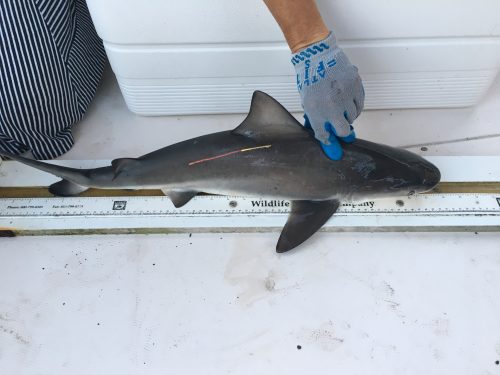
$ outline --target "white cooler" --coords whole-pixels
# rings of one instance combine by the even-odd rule
[[[87,0],[98,34],[104,41],[104,46],[126,102],[131,111],[143,115],[172,115],[214,113],[247,113],[252,92],[257,89],[264,91],[275,97],[291,111],[301,111],[290,53],[278,26],[261,0],[193,0],[180,2],[165,0]],[[359,67],[365,85],[367,109],[472,106],[479,100],[493,81],[500,67],[500,0],[424,0],[410,2],[398,0],[346,0],[324,1],[318,3],[327,23],[335,32],[341,45],[355,65]]]

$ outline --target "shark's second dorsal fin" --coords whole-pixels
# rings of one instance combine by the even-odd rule
[[[111,162],[114,172],[114,179],[124,170],[130,166],[134,165],[140,162],[139,161],[139,160],[132,158],[119,158],[121,159],[116,159]]]
[[[249,113],[245,119],[233,132],[247,137],[259,139],[264,139],[283,138],[288,136],[299,137],[310,137],[309,133],[303,127],[282,105],[273,98],[261,91],[255,91],[253,94]]]

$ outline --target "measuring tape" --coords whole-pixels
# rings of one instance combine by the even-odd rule
[[[125,231],[152,232],[211,231],[263,231],[283,227],[291,208],[291,202],[286,200],[219,196],[197,196],[181,208],[175,208],[168,197],[164,196],[101,197],[0,198],[0,230],[21,234],[38,234],[87,232],[94,233],[117,233]],[[351,230],[358,231],[432,231],[443,230],[500,231],[500,195],[464,193],[460,194],[427,194],[398,198],[387,198],[355,203],[343,203],[339,209],[325,225],[324,230],[339,231]]]

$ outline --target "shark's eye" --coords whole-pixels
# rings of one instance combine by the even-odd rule
[[[410,197],[414,195],[415,195],[416,192],[413,190],[412,190],[408,193],[408,197]]]

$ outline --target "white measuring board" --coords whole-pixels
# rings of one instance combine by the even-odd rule
[[[289,201],[283,200],[219,196],[198,196],[181,208],[175,208],[167,196],[142,196],[138,197],[78,197],[56,198],[0,198],[0,229],[20,232],[80,230],[143,229],[182,231],[198,230],[207,231],[269,230],[282,227],[286,221],[291,205]],[[333,231],[352,230],[365,231],[380,230],[414,231],[457,230],[500,230],[500,195],[467,193],[465,194],[427,194],[398,198],[387,198],[355,203],[343,203],[336,214],[325,224],[324,229]]]

